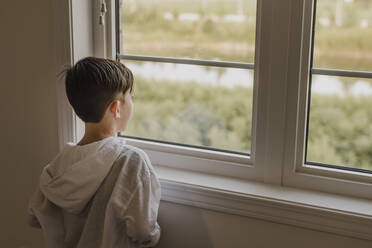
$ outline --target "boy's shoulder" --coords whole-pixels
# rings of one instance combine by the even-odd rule
[[[121,154],[120,154],[118,159],[116,160],[126,164],[127,169],[133,172],[135,171],[142,174],[144,173],[149,175],[154,174],[155,174],[154,169],[150,160],[146,152],[139,148],[131,145],[126,144],[126,143],[121,141],[123,145]],[[121,139],[123,138],[119,138],[117,139]]]

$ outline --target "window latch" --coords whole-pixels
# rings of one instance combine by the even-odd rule
[[[101,4],[100,10],[99,23],[100,25],[104,25],[104,20],[105,14],[107,11],[106,3],[103,1]]]

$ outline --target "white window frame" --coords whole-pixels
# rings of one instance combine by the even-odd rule
[[[284,123],[275,123],[275,116],[259,114],[257,113],[284,112],[281,103],[282,99],[278,97],[271,98],[274,92],[278,90],[283,93],[282,87],[270,80],[273,76],[282,80],[286,78],[280,72],[285,66],[280,59],[274,61],[271,59],[278,46],[270,41],[272,37],[262,30],[271,30],[277,34],[288,31],[285,25],[278,29],[271,24],[275,21],[281,23],[283,15],[276,15],[281,11],[272,13],[272,7],[269,2],[257,0],[256,48],[255,55],[254,92],[251,155],[249,158],[234,154],[197,149],[129,139],[128,143],[135,145],[147,151],[155,165],[220,175],[231,177],[260,181],[281,185],[281,167],[275,162],[281,160],[282,145],[280,140],[273,142],[268,138],[273,135],[280,135]],[[67,4],[71,14],[69,22],[71,30],[69,34],[71,41],[71,52],[64,63],[72,64],[84,56],[102,56],[114,59],[116,50],[115,45],[115,23],[113,13],[115,9],[114,0],[106,0],[107,9],[105,26],[97,25],[102,0],[86,0],[82,1],[70,0]],[[66,100],[65,94],[60,92],[65,90],[60,83],[58,93],[63,104],[59,104],[60,114],[60,124],[61,147],[68,141],[77,142],[82,136],[84,132],[84,125],[74,113]],[[275,7],[284,11],[288,6],[275,2]],[[61,43],[61,39],[56,38],[57,42]],[[56,64],[61,68],[62,63]],[[61,37],[61,32],[56,35]],[[92,21],[86,24],[86,20]]]
[[[372,185],[365,175],[352,174],[348,172],[326,169],[303,168],[303,157],[304,125],[305,120],[303,96],[307,94],[307,78],[309,74],[304,69],[308,68],[309,42],[311,19],[308,12],[314,0],[257,0],[257,21],[255,75],[255,90],[254,116],[256,123],[254,160],[249,171],[246,165],[240,171],[243,175],[229,174],[231,159],[224,154],[197,153],[197,158],[203,166],[195,168],[190,165],[190,159],[195,158],[195,151],[185,148],[148,144],[144,142],[128,141],[143,148],[153,157],[160,161],[169,160],[169,166],[155,166],[161,180],[162,188],[162,200],[199,207],[232,214],[250,217],[358,238],[372,240],[372,203],[370,194]],[[112,14],[115,10],[112,0],[107,0],[106,27],[100,27],[93,23],[97,20],[97,9],[94,5],[101,0],[52,0],[53,14],[56,71],[60,71],[67,64],[71,65],[85,56],[103,56],[115,58],[114,27],[115,23]],[[77,142],[83,135],[84,125],[74,113],[66,98],[63,80],[60,76],[57,80],[57,94],[60,150],[68,142]],[[105,32],[105,37],[94,37]],[[239,168],[239,163],[234,163],[233,168]],[[241,162],[238,157],[235,162]]]
[[[148,153],[152,161],[155,165],[187,170],[192,170],[206,173],[210,173],[246,179],[261,180],[263,172],[262,167],[256,166],[255,159],[255,149],[257,145],[256,131],[258,126],[254,117],[252,120],[252,131],[251,152],[249,156],[220,151],[216,151],[205,149],[201,149],[154,142],[128,138],[125,138],[129,144],[142,148]],[[243,68],[239,63],[229,62],[218,62],[188,59],[166,58],[151,57],[147,55],[146,59],[154,61],[158,61],[174,63],[184,63],[198,65],[205,65],[209,66],[218,65],[222,65],[228,67]],[[96,46],[101,49],[110,43],[111,51],[116,51],[116,40],[114,31],[106,35],[98,29],[94,37],[95,43],[100,45]],[[105,2],[109,11],[107,13],[109,19],[114,18],[112,14],[115,10],[115,0],[106,0]],[[133,59],[140,60],[145,58],[144,56],[127,55],[119,57],[122,59]],[[257,77],[255,72],[254,83],[254,95],[258,95]],[[111,30],[115,30],[115,20],[105,27]],[[252,69],[257,71],[258,66],[254,66],[247,64],[243,66],[246,69]],[[253,116],[256,115],[258,103],[253,102]],[[116,52],[105,57],[116,59]],[[99,8],[95,8],[95,15],[99,15]],[[256,36],[256,43],[260,45],[259,36]],[[259,6],[257,6],[257,14],[259,14]],[[103,1],[97,0],[96,2],[99,4]],[[256,53],[260,52],[256,47]],[[259,17],[256,22],[260,22]],[[261,56],[256,54],[256,58]]]
[[[293,32],[293,40],[291,44],[292,50],[292,54],[290,62],[291,73],[288,83],[287,104],[288,108],[286,117],[287,133],[285,160],[285,166],[283,176],[283,184],[285,185],[329,192],[372,199],[372,175],[366,173],[356,172],[340,169],[309,165],[305,164],[304,158],[306,145],[306,126],[308,115],[307,111],[308,103],[309,77],[310,73],[331,75],[336,73],[341,76],[344,71],[336,71],[313,69],[310,68],[313,27],[314,0],[305,0],[302,5],[299,0],[296,4],[296,8],[303,10],[292,15],[291,29]],[[302,40],[299,44],[298,40]]]
[[[254,74],[254,100],[253,107],[251,156],[248,158],[242,155],[159,143],[133,139],[127,139],[128,143],[141,148],[147,152],[156,166],[163,166],[177,169],[195,171],[208,174],[213,174],[279,185],[291,186],[372,199],[372,177],[367,174],[345,171],[336,169],[310,166],[304,164],[304,158],[307,98],[312,28],[313,0],[287,1],[257,0],[256,43]],[[72,20],[76,22],[71,34],[74,38],[73,45],[72,63],[83,57],[92,55],[116,59],[115,16],[115,0],[105,0],[107,11],[105,15],[105,25],[99,25],[98,20],[100,14],[102,0],[88,0],[77,2],[70,0],[70,4],[72,8]],[[83,133],[83,124],[72,112],[71,108],[66,112],[68,104],[64,103],[62,113],[68,113],[61,118],[72,124],[65,132],[76,142],[80,139]],[[89,25],[78,21],[83,18],[81,13],[86,13],[86,18],[93,20]],[[85,28],[92,31],[86,33],[79,31]],[[69,138],[65,138],[61,143],[65,142]],[[89,43],[89,46],[79,45]],[[89,9],[94,10],[89,13]]]

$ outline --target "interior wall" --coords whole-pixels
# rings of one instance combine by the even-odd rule
[[[43,247],[41,230],[29,228],[26,224],[27,203],[30,195],[36,186],[42,167],[58,152],[55,77],[53,62],[51,0],[35,0],[33,1],[2,1],[0,8],[0,29],[1,33],[0,44],[0,107],[1,119],[0,194],[1,198],[0,213],[0,246],[10,248]],[[357,248],[372,247],[371,242],[279,224],[231,215],[165,202],[161,202],[159,214],[159,222],[162,227],[162,237],[158,247],[164,248],[253,247],[319,247],[336,248],[349,247]]]
[[[202,209],[191,206],[181,205],[162,201],[160,206],[159,215],[159,223],[162,229],[162,235],[158,247],[161,248],[223,248],[247,247],[254,248],[294,248],[298,247],[305,248],[368,248],[372,247],[372,241],[361,240],[307,229],[244,217],[236,215],[231,215]]]
[[[26,223],[27,203],[31,193],[35,189],[42,167],[58,152],[55,74],[53,66],[53,62],[51,0],[36,0],[34,1],[1,1],[0,8],[0,109],[1,118],[0,145],[0,164],[1,168],[0,179],[0,221],[0,247],[12,248],[17,247],[42,247],[42,233],[27,227]]]

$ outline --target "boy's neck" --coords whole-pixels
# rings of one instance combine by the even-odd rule
[[[77,145],[84,145],[102,140],[111,136],[116,136],[116,131],[114,127],[106,127],[108,126],[101,125],[94,123],[85,123],[85,133],[83,137],[79,142]]]

